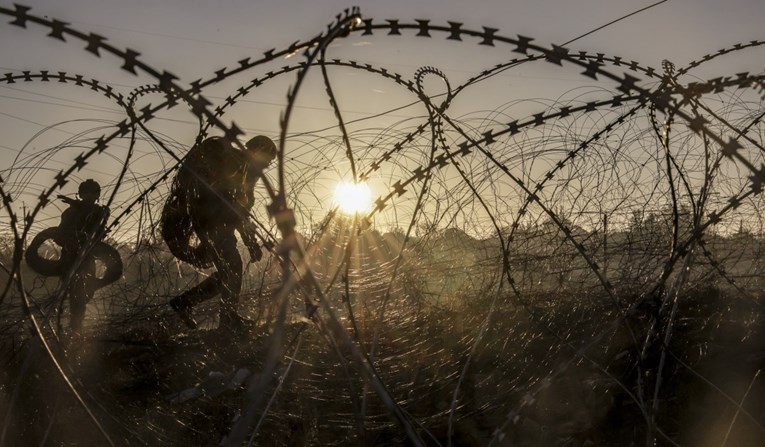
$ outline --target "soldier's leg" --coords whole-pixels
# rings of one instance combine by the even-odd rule
[[[70,328],[74,334],[75,333],[79,332],[82,326],[85,314],[87,297],[85,292],[84,281],[80,278],[73,278],[68,292],[68,296],[70,307]]]
[[[98,288],[99,283],[96,277],[96,261],[94,257],[91,257],[82,265],[80,273],[84,279],[84,290],[86,301],[85,299],[86,304],[90,302],[94,296],[95,293]]]
[[[220,274],[215,272],[196,286],[189,289],[171,300],[169,304],[177,313],[186,326],[192,329],[197,329],[197,323],[193,317],[192,311],[192,307],[197,304],[213,297],[219,293],[221,288],[220,279]]]
[[[215,272],[205,279],[197,285],[187,290],[180,295],[171,300],[170,305],[179,312],[187,310],[196,305],[213,297],[220,292],[220,276],[218,272]],[[192,216],[192,223],[194,232],[196,233],[205,251],[213,251],[212,241],[204,223],[199,221]]]
[[[222,324],[226,324],[223,320],[238,319],[238,314],[236,309],[241,288],[242,283],[243,265],[241,257],[237,248],[237,240],[235,235],[233,226],[223,226],[211,236],[215,253],[213,262],[220,276],[221,306],[221,316]]]
[[[175,307],[184,308],[189,308],[194,306],[213,297],[219,293],[221,285],[220,276],[219,272],[215,272],[205,279],[197,285],[185,291],[181,294],[171,300]]]
[[[78,270],[73,276],[69,289],[70,313],[70,327],[73,332],[79,332],[83,324],[87,303],[93,295],[93,290],[91,286],[91,279],[95,274],[95,260],[91,258],[83,261]]]

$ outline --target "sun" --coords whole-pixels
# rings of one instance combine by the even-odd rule
[[[340,182],[336,187],[334,193],[334,203],[343,212],[351,215],[359,213],[365,213],[370,211],[372,203],[371,195],[371,191],[368,185],[363,182],[356,183],[350,182]]]

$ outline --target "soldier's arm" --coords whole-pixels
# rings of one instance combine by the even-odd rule
[[[262,257],[262,250],[259,241],[259,234],[255,225],[248,219],[243,219],[237,228],[248,251],[252,262],[258,262]]]
[[[256,225],[248,218],[249,210],[255,204],[254,188],[257,181],[262,173],[255,173],[249,170],[249,168],[245,168],[244,175],[242,179],[242,188],[240,191],[240,199],[236,202],[246,209],[242,218],[238,229],[245,245],[248,249],[252,261],[257,263],[262,257],[262,250],[259,242],[261,239]]]
[[[99,206],[99,211],[98,222],[94,236],[99,241],[105,237],[106,231],[106,224],[110,215],[110,209],[106,206]]]
[[[62,213],[60,222],[58,226],[58,234],[54,237],[54,241],[60,246],[69,248],[74,245],[76,245],[76,237],[73,219],[76,218],[74,209],[71,206]]]

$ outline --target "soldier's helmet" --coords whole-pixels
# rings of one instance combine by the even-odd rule
[[[88,196],[97,198],[100,196],[101,190],[99,183],[92,179],[88,179],[79,184],[78,193],[81,198]]]
[[[258,135],[247,141],[246,145],[247,151],[253,162],[267,166],[272,160],[276,158],[277,150],[275,143],[269,138],[262,135]]]

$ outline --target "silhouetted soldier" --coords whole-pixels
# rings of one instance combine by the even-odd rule
[[[68,268],[75,267],[67,292],[70,305],[70,326],[73,332],[77,332],[81,329],[87,304],[92,298],[99,284],[96,278],[96,261],[91,249],[105,236],[105,226],[109,213],[109,208],[97,204],[101,191],[100,185],[92,179],[87,179],[80,184],[78,190],[79,200],[69,198],[65,196],[58,196],[69,206],[62,214],[58,230],[53,239],[62,248],[61,257],[62,265]]]
[[[187,326],[194,329],[197,325],[191,313],[194,305],[220,294],[221,299],[219,328],[224,329],[245,329],[249,322],[238,315],[236,308],[242,284],[243,264],[238,250],[235,232],[239,232],[248,250],[252,261],[257,262],[262,256],[255,228],[248,218],[249,211],[255,202],[253,189],[264,170],[276,156],[276,147],[272,140],[264,136],[256,136],[247,142],[245,151],[238,150],[223,138],[211,137],[194,146],[184,160],[174,182],[172,190],[163,210],[162,223],[162,235],[175,256],[198,267],[214,267],[216,271],[199,284],[171,300],[170,305],[178,314]],[[189,242],[194,235],[199,241],[199,245],[193,248]]]

